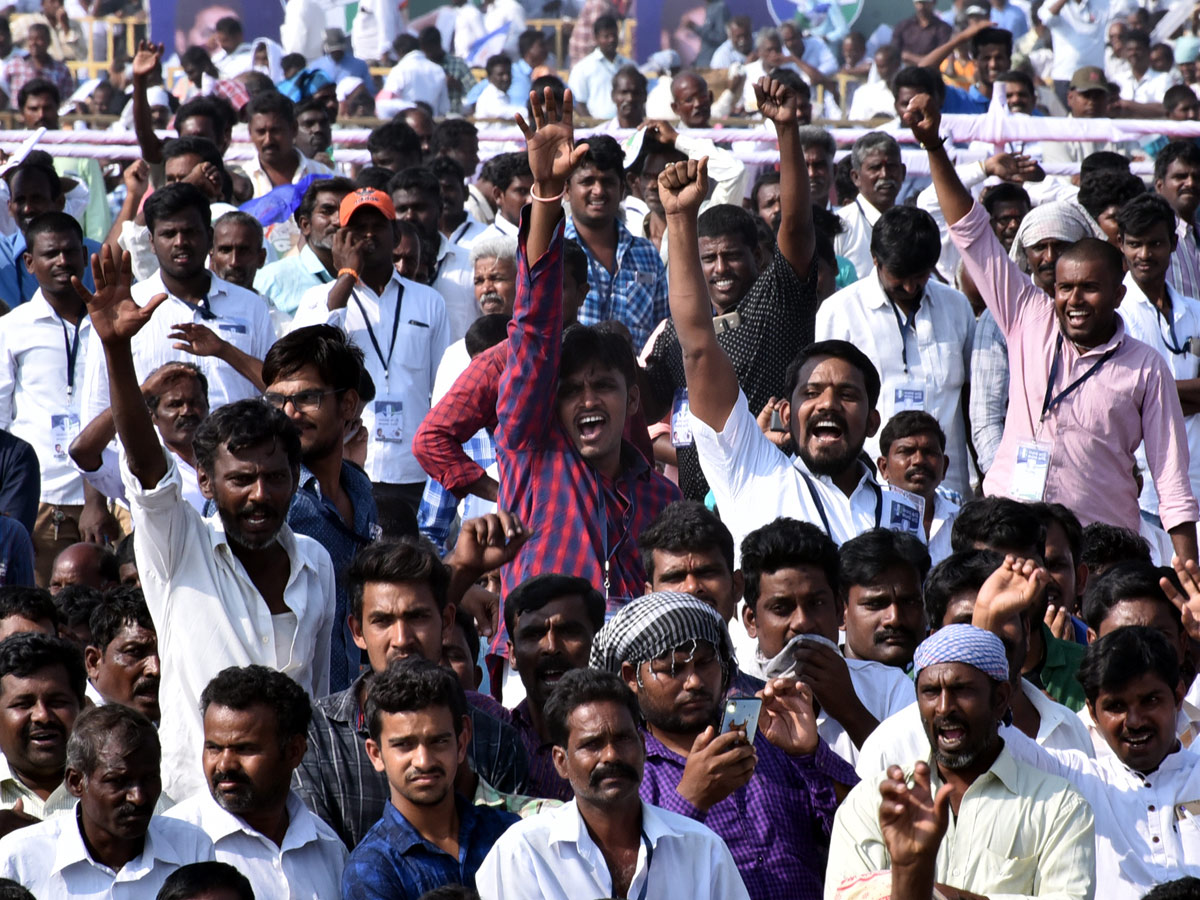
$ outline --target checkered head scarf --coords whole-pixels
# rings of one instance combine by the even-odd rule
[[[996,681],[1007,682],[1010,677],[1009,665],[1002,642],[995,634],[968,624],[954,624],[942,628],[932,634],[918,646],[914,656],[914,678],[926,667],[944,663],[961,663],[972,666]]]
[[[1080,205],[1071,201],[1056,201],[1035,207],[1023,220],[1014,239],[1009,255],[1025,274],[1030,274],[1031,270],[1026,254],[1026,249],[1045,240],[1056,240],[1072,243],[1087,237],[1094,237],[1107,241],[1107,236]]]
[[[712,606],[690,595],[676,592],[655,592],[634,600],[616,613],[595,636],[590,655],[590,666],[620,675],[622,663],[629,662],[637,668],[645,663],[681,649],[694,649],[698,643],[705,642],[714,647],[728,681],[736,663],[727,625]]]

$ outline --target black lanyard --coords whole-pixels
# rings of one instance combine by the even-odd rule
[[[362,305],[357,296],[353,296],[353,300],[358,307],[372,345],[380,361],[385,377],[387,376],[391,358],[395,346],[401,314],[402,303],[404,290],[403,284],[397,280],[398,293],[395,307],[391,340],[388,353],[385,357],[376,337],[365,309]]]
[[[184,300],[180,299],[184,304],[200,315],[203,320],[209,321],[218,318],[216,314],[212,312],[211,305],[207,295],[205,295],[194,305]]]
[[[1167,332],[1161,335],[1165,345],[1173,354],[1180,355],[1188,354],[1190,339],[1185,339],[1180,346],[1175,331],[1173,323],[1173,319],[1169,318],[1160,310],[1158,306],[1151,302],[1151,305],[1155,310],[1157,317],[1165,323]]]
[[[629,493],[629,507],[622,518],[621,531],[616,543],[610,550],[608,543],[608,529],[607,502],[603,483],[597,473],[597,485],[601,507],[601,527],[603,552],[604,594],[607,602],[610,592],[610,577],[611,559],[623,545],[632,528],[636,514],[636,494],[632,484]],[[614,492],[616,487],[614,482]]]
[[[822,501],[813,481],[809,474],[801,470],[797,470],[804,480],[812,500],[816,506],[818,513],[827,535],[832,538],[832,531],[829,520]],[[882,490],[876,482],[868,482],[876,495],[875,527],[880,528],[882,519]]]
[[[907,321],[902,316],[897,304],[889,297],[888,302],[894,314],[898,329],[900,338],[902,355],[902,362],[905,375],[909,375],[909,368],[907,356],[907,344],[906,337],[910,324],[916,337],[915,314]]]
[[[59,315],[59,321],[62,328],[67,360],[66,376],[67,380],[67,396],[69,400],[73,395],[75,375],[75,366],[79,349],[81,325],[86,312],[81,314],[75,325],[73,338],[69,338],[67,326],[64,319]]]
[[[1060,362],[1063,339],[1061,332],[1056,339],[1055,351],[1043,404],[1040,421],[1044,421],[1047,414],[1063,400],[1097,372],[1103,364],[1109,360],[1116,352],[1119,347],[1113,347],[1102,356],[1081,376],[1056,395],[1052,396],[1053,386],[1056,379]]]

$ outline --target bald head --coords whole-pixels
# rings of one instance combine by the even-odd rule
[[[113,585],[118,580],[115,576],[116,559],[112,552],[96,544],[88,543],[76,543],[61,551],[54,561],[50,581],[50,593],[55,594],[67,585],[79,584],[102,590]]]
[[[712,94],[704,78],[693,71],[677,74],[671,82],[672,99],[672,109],[684,125],[694,128],[709,128],[711,118]]]

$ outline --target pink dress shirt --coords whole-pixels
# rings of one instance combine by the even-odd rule
[[[1189,457],[1182,410],[1173,377],[1158,353],[1127,334],[1119,315],[1116,332],[1110,342],[1080,354],[1069,340],[1064,340],[1054,396],[1089,370],[1099,358],[1116,346],[1116,352],[1099,370],[1049,411],[1038,427],[1059,330],[1053,304],[1010,259],[992,231],[988,214],[977,201],[968,214],[949,229],[966,267],[1007,340],[1010,369],[1009,402],[1002,441],[983,485],[987,495],[1009,494],[1019,443],[1036,440],[1054,443],[1044,493],[1045,501],[1062,503],[1074,511],[1084,525],[1101,521],[1139,531],[1140,523],[1136,485],[1132,476],[1135,450],[1145,441],[1148,464],[1160,491],[1159,515],[1165,528],[1197,520],[1198,510],[1188,477]]]

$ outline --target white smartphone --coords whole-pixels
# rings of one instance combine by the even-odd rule
[[[723,715],[719,733],[724,734],[736,728],[743,729],[747,740],[752,744],[756,734],[762,703],[761,698],[732,698],[725,702]]]

